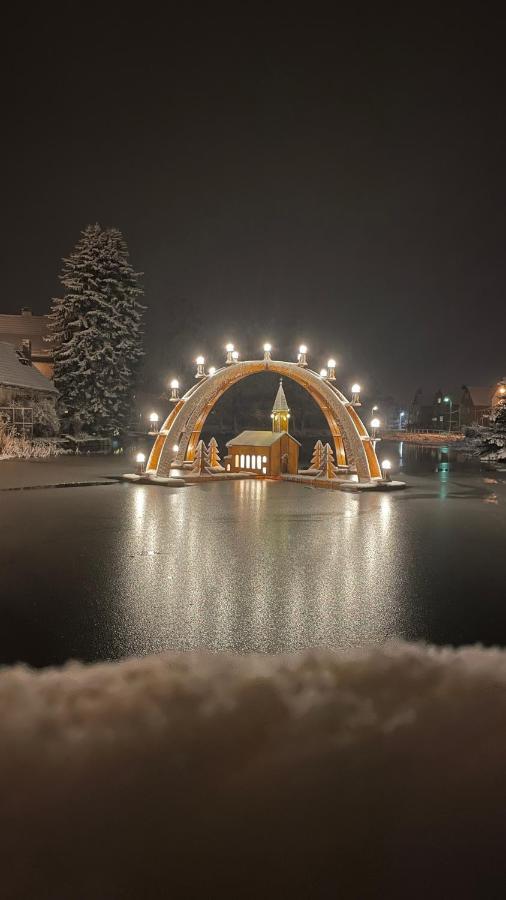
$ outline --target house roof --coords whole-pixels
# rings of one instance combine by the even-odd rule
[[[242,432],[234,438],[227,442],[226,446],[250,445],[254,446],[263,447],[271,446],[276,443],[285,435],[300,446],[299,442],[291,435],[286,432],[258,431],[248,430]]]
[[[32,348],[38,351],[52,352],[51,347],[42,339],[48,335],[48,316],[34,316],[30,313],[15,315],[0,314],[0,340],[6,341],[19,347],[23,339],[30,339],[32,344]]]
[[[22,362],[14,346],[6,342],[0,342],[0,385],[12,387],[17,387],[29,390],[55,394],[58,393],[53,383],[32,366]]]
[[[280,412],[289,412],[289,409],[284,391],[282,384],[282,380],[281,378],[277,394],[274,403],[272,411],[273,413]]]
[[[490,407],[492,404],[492,399],[496,389],[495,385],[494,387],[467,387],[472,402],[474,407]]]

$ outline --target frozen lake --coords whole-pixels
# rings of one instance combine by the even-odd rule
[[[0,492],[0,590],[1,600],[0,661],[23,660],[40,666],[72,659],[97,660],[170,649],[202,648],[269,652],[323,646],[339,648],[378,642],[393,637],[457,644],[476,642],[506,644],[506,473],[487,473],[468,466],[448,466],[444,453],[403,445],[399,459],[397,445],[382,449],[403,471],[410,488],[401,493],[358,495],[322,491],[296,484],[239,481],[225,485],[211,484],[172,490],[126,484],[5,492]]]

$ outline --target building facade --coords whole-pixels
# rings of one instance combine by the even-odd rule
[[[300,443],[288,433],[290,413],[282,385],[281,379],[271,415],[272,423],[272,431],[249,430],[242,432],[227,443],[229,454],[224,460],[227,470],[234,472],[247,471],[259,475],[276,477],[282,474],[297,474]]]
[[[30,308],[23,307],[20,314],[15,315],[0,314],[0,341],[11,345],[43,375],[47,378],[52,379],[54,373],[53,352],[51,344],[47,343],[45,339],[48,335],[48,324],[49,320],[47,316],[34,316]]]

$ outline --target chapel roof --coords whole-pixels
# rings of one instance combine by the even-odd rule
[[[262,447],[271,446],[279,441],[283,436],[287,437],[291,440],[300,445],[298,441],[286,432],[278,432],[255,430],[246,430],[241,433],[226,443],[226,447],[235,446],[244,446],[248,445]]]

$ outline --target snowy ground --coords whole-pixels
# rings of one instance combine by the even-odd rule
[[[0,674],[0,795],[2,799],[2,900],[155,900],[159,898],[369,898],[498,898],[504,896],[506,809],[506,652],[481,650],[435,651],[403,644],[344,654],[321,652],[290,657],[172,654],[115,664],[34,673],[20,667]]]

